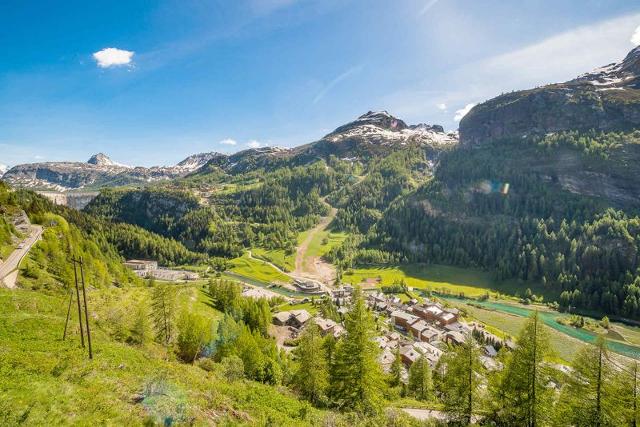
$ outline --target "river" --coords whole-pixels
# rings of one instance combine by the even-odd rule
[[[557,319],[567,315],[552,311],[539,311],[540,317],[546,325],[562,333],[587,343],[594,343],[598,335],[585,329],[576,328],[559,323]],[[529,317],[534,310],[520,306],[504,303],[489,301],[483,301],[464,299],[456,297],[439,295],[438,297],[447,300],[465,303],[474,305],[488,309],[524,317]],[[640,359],[640,347],[618,341],[608,340],[607,342],[609,349],[616,353],[635,359]]]

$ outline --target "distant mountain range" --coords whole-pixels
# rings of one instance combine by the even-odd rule
[[[293,148],[265,147],[250,149],[229,155],[213,152],[192,155],[174,166],[150,167],[133,167],[116,163],[103,153],[92,156],[86,163],[74,162],[55,162],[26,164],[13,167],[3,176],[3,180],[16,187],[45,190],[66,191],[84,189],[95,189],[128,185],[139,185],[178,178],[213,168],[219,168],[228,173],[240,173],[257,168],[273,166],[284,163],[303,164],[333,155],[343,159],[367,161],[372,158],[388,155],[392,151],[408,147],[420,146],[432,149],[434,157],[439,150],[455,146],[458,141],[457,132],[445,132],[441,126],[421,124],[412,126],[384,111],[366,113],[354,121],[340,127],[320,140],[313,143]]]
[[[230,174],[242,173],[253,169],[274,167],[285,164],[299,165],[331,157],[366,163],[373,159],[383,157],[394,151],[420,146],[426,150],[433,166],[440,152],[457,146],[458,142],[467,147],[506,138],[522,138],[547,135],[568,130],[581,131],[627,131],[640,127],[640,46],[630,52],[623,61],[605,66],[569,81],[502,95],[474,107],[461,121],[459,132],[445,132],[441,126],[423,124],[409,125],[385,111],[369,112],[342,126],[315,142],[293,148],[265,147],[246,150],[230,155],[213,152],[193,155],[174,166],[134,167],[118,164],[102,153],[92,156],[87,163],[69,162],[25,164],[14,167],[4,173],[3,180],[17,187],[63,191],[147,184],[217,169]]]

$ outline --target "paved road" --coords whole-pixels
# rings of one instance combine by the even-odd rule
[[[19,264],[28,253],[33,246],[39,239],[43,232],[43,227],[36,225],[32,225],[30,235],[23,241],[24,247],[21,249],[16,249],[0,266],[0,282],[1,282],[14,271],[18,268]],[[13,280],[11,280],[12,283],[4,283],[9,287],[15,287],[12,286]]]

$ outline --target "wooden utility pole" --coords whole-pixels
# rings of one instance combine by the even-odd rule
[[[70,288],[70,292],[69,294],[70,296],[69,301],[67,314],[66,318],[64,331],[63,336],[63,341],[66,340],[68,325],[70,319],[70,315],[72,303],[73,296],[73,292]]]
[[[76,262],[75,258],[72,258],[74,269],[74,276],[76,292],[77,300],[78,313],[78,317],[80,329],[81,342],[83,349],[85,346],[84,339],[84,335],[82,321],[82,314],[79,288]]]
[[[87,338],[89,350],[89,358],[91,359],[93,358],[91,338],[89,320],[88,313],[88,309],[86,295],[86,289],[84,276],[83,265],[83,259],[81,256],[79,262],[80,267],[81,277],[83,296],[85,316],[85,321],[87,333]]]

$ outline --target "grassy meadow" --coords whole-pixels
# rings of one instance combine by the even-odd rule
[[[326,414],[300,401],[284,389],[275,394],[273,387],[243,380],[229,382],[224,378],[217,364],[186,364],[176,361],[171,351],[168,358],[163,347],[151,342],[141,345],[128,344],[118,338],[118,328],[126,328],[130,321],[131,310],[148,297],[148,288],[90,290],[89,300],[94,359],[90,361],[80,345],[77,329],[77,317],[73,316],[73,327],[67,340],[61,341],[68,300],[63,296],[23,290],[0,290],[0,424],[5,425],[143,425],[167,423],[205,425],[307,425],[321,423]],[[179,306],[209,316],[213,328],[221,315],[207,305],[207,298],[200,288],[185,286],[179,289]]]
[[[288,283],[290,278],[274,268],[266,262],[249,257],[248,253],[246,253],[242,256],[231,261],[232,266],[230,270],[240,275],[255,279],[262,282],[269,283]]]

